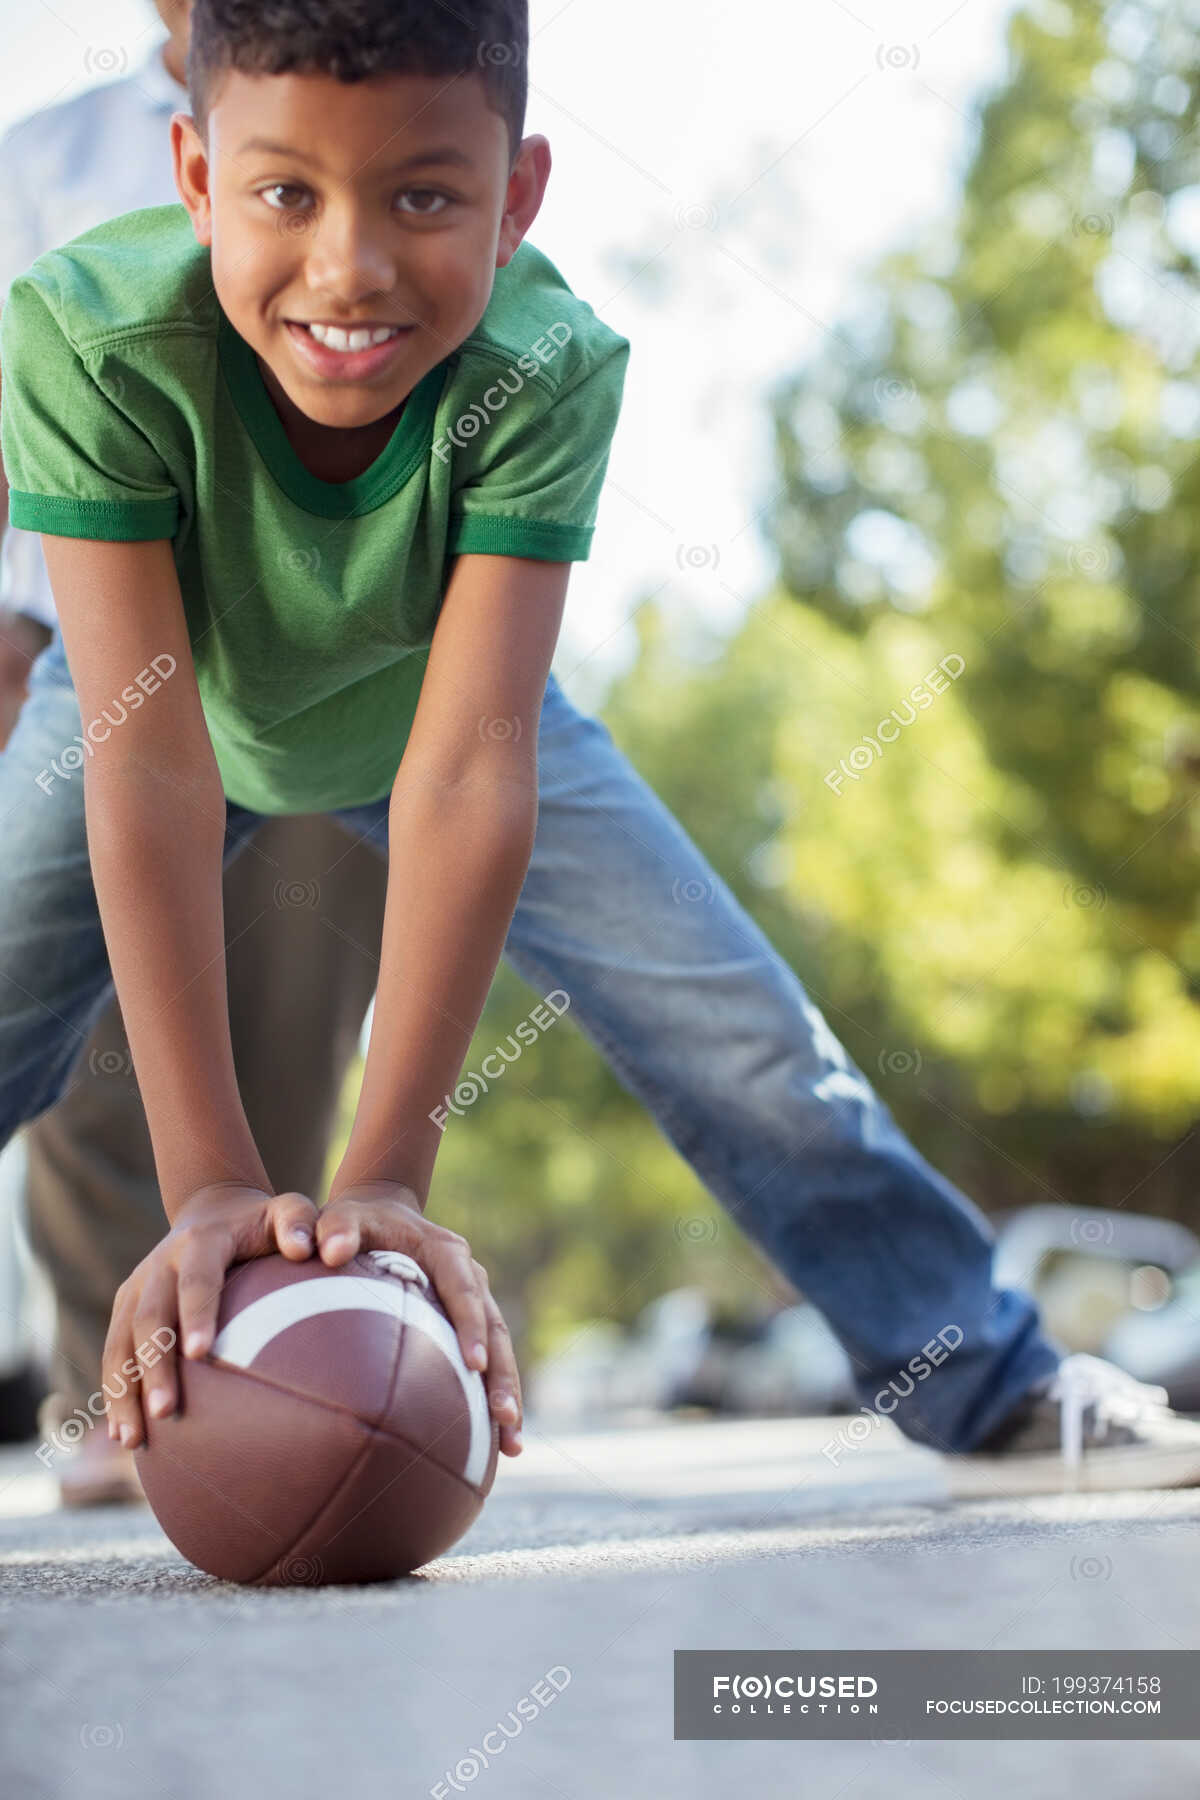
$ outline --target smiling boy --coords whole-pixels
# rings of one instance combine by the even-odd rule
[[[431,1273],[472,1367],[485,1368],[505,1451],[519,1450],[520,1393],[507,1330],[466,1240],[422,1216],[441,1132],[436,1109],[455,1083],[499,958],[535,840],[538,721],[573,558],[587,554],[629,351],[525,239],[550,175],[547,140],[523,136],[525,5],[503,0],[462,13],[424,6],[295,4],[295,32],[272,30],[237,0],[199,0],[187,68],[194,112],[171,119],[179,206],[128,214],[42,258],[12,285],[3,317],[3,444],[14,523],[41,532],[85,731],[38,775],[28,805],[48,804],[83,762],[91,879],[147,1114],[170,1232],[120,1288],[104,1355],[110,1429],[133,1446],[144,1434],[140,1395],[116,1371],[165,1325],[194,1357],[210,1346],[225,1268],[269,1249],[338,1265],[365,1247],[406,1249]],[[373,1025],[357,1116],[325,1207],[298,1193],[275,1194],[245,1121],[230,1052],[219,883],[221,867],[265,814],[321,810],[394,846]],[[90,932],[72,960],[29,977],[47,1020],[79,1022],[107,979],[102,946]],[[170,1354],[144,1373],[145,1403],[153,1417],[174,1410],[177,1378]]]

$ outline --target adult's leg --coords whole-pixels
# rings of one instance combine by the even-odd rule
[[[298,1189],[319,1203],[324,1197],[324,1172],[340,1094],[377,980],[387,877],[386,865],[370,845],[350,840],[331,816],[315,815],[269,819],[257,834],[251,850],[226,873],[226,891],[237,885],[226,928],[231,1030],[239,1088],[253,1135],[277,1190]]]
[[[945,1449],[966,1450],[981,1442],[1058,1363],[1028,1296],[992,1286],[990,1232],[981,1213],[919,1154],[844,1050],[796,977],[675,819],[614,744],[604,723],[579,713],[552,678],[545,691],[539,744],[540,808],[535,846],[505,950],[513,966],[538,991],[566,990],[571,1013],[694,1170],[745,1231],[824,1314],[851,1357],[865,1404],[891,1381],[906,1387],[905,1364],[940,1332],[962,1343],[894,1409],[893,1418],[911,1436]]]

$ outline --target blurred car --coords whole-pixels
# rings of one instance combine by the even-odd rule
[[[540,1421],[564,1425],[689,1408],[745,1416],[782,1416],[840,1411],[855,1404],[849,1360],[819,1312],[802,1302],[764,1317],[718,1318],[702,1289],[682,1288],[665,1293],[645,1308],[627,1334],[608,1321],[589,1321],[533,1369],[525,1386],[527,1409]]]
[[[1181,1411],[1200,1411],[1200,1238],[1183,1224],[1125,1210],[1039,1206],[1013,1213],[1000,1220],[993,1266],[997,1285],[1025,1287],[1038,1301],[1047,1331],[1062,1347],[1104,1356],[1140,1380],[1166,1387],[1172,1405]]]
[[[0,1443],[23,1442],[37,1435],[39,1407],[50,1382],[44,1349],[53,1336],[54,1301],[43,1272],[35,1265],[29,1245],[24,1210],[26,1156],[23,1141],[16,1135],[0,1152]]]
[[[1166,1387],[1172,1405],[1181,1412],[1200,1412],[1200,1261],[1178,1276],[1165,1303],[1153,1310],[1134,1310],[1117,1321],[1104,1343],[1102,1353],[1138,1379]]]

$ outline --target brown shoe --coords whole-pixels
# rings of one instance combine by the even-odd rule
[[[134,1453],[108,1438],[106,1424],[102,1419],[87,1434],[64,1467],[59,1479],[60,1499],[63,1507],[72,1508],[114,1504],[145,1503],[145,1498],[137,1471]]]

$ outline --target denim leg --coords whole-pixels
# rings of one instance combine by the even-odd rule
[[[1057,1363],[1029,1297],[991,1284],[991,1233],[980,1211],[920,1156],[838,1041],[792,972],[666,808],[613,743],[604,724],[577,711],[552,678],[545,695],[539,744],[540,810],[534,851],[505,949],[512,966],[538,991],[566,990],[575,1019],[699,1176],[745,1231],[824,1314],[850,1356],[865,1405],[891,1380],[905,1387],[904,1364],[938,1333],[956,1327],[963,1341],[891,1414],[910,1436],[944,1449],[965,1450],[980,1442]]]
[[[80,714],[58,632],[30,669],[29,693],[6,747],[0,753],[0,1038],[0,1147],[18,1127],[47,1109],[65,1091],[73,1065],[96,1017],[111,997],[113,986],[88,856],[82,769],[71,766],[79,754]],[[228,863],[259,827],[261,816],[229,805],[224,860]]]

